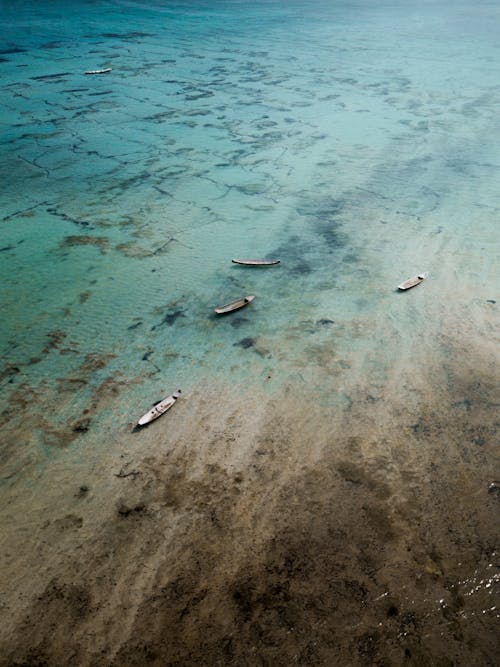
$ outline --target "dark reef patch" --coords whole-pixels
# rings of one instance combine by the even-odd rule
[[[341,232],[342,224],[342,218],[352,207],[352,203],[345,198],[334,198],[326,196],[316,198],[304,199],[296,209],[298,214],[309,220],[314,231],[331,252],[345,248],[348,242],[345,233]],[[348,261],[355,261],[354,257],[351,252],[351,259]]]
[[[56,207],[47,207],[47,212],[65,221],[73,223],[78,226],[92,228],[90,223],[88,221],[75,218],[61,211]],[[75,245],[79,243],[77,239],[80,238],[90,238],[88,237],[75,237]],[[67,245],[72,245],[69,241]],[[64,241],[62,246],[64,248]],[[71,238],[70,236],[66,238]]]
[[[175,309],[177,310],[172,310],[166,313],[161,321],[157,324],[151,327],[151,331],[155,330],[161,326],[168,325],[166,326],[171,326],[175,323],[178,318],[182,317],[186,317],[182,309]]]
[[[235,346],[239,346],[243,348],[243,349],[247,349],[254,346],[255,344],[255,339],[254,339],[250,337],[246,337],[233,344]]]
[[[237,316],[232,318],[230,322],[231,326],[235,328],[239,328],[245,324],[249,322],[249,319],[241,316]]]
[[[155,253],[147,249],[143,248],[136,243],[134,241],[117,244],[114,249],[121,253],[127,257],[134,258],[139,258],[139,259],[152,256]]]
[[[63,616],[67,618],[69,623],[74,626],[89,615],[92,610],[92,599],[90,593],[82,586],[53,580],[45,589],[39,599],[39,606],[45,616],[47,613],[51,618],[55,619],[59,616]]]
[[[119,33],[117,32],[108,32],[102,33],[98,36],[108,39],[114,39],[133,40],[148,37],[153,37],[156,35],[153,33],[141,31],[130,31],[128,32]],[[91,34],[89,37],[93,37]]]
[[[44,445],[48,447],[62,449],[67,447],[74,441],[78,434],[78,431],[70,428],[62,427],[56,427],[46,422],[42,422],[40,425],[40,437]]]
[[[299,260],[290,267],[289,271],[292,276],[301,275],[306,275],[310,274],[313,270],[313,268],[310,264],[303,260]]]
[[[116,358],[116,355],[109,353],[89,353],[85,355],[83,363],[80,366],[80,370],[84,372],[89,373],[104,368],[112,359]]]
[[[20,367],[15,364],[7,363],[4,367],[0,372],[0,382],[9,377],[9,381],[12,382],[14,376],[20,373]]]
[[[287,242],[280,245],[272,250],[272,256],[280,257],[285,270],[293,276],[310,274],[313,268],[304,257],[308,249],[308,244],[296,234],[290,236]]]
[[[117,508],[117,512],[120,517],[125,517],[136,516],[141,515],[145,513],[147,509],[144,503],[134,503],[130,504],[129,502],[119,501]]]
[[[46,354],[55,349],[59,349],[62,343],[68,335],[64,331],[58,330],[56,331],[52,331],[47,334],[48,342],[41,352],[44,354]]]
[[[79,294],[79,303],[82,304],[86,302],[90,297],[92,293],[90,290],[87,290]]]
[[[91,421],[91,419],[87,417],[83,417],[85,418],[80,419],[73,424],[72,428],[73,432],[78,433],[86,433],[89,429]]]
[[[7,47],[9,48],[0,49],[0,54],[3,55],[11,55],[19,53],[26,53],[27,51],[28,50],[18,47]]]
[[[127,330],[134,330],[141,326],[144,323],[141,321],[139,321],[127,327]]]
[[[33,77],[29,77],[32,79],[30,80],[43,81],[49,81],[54,79],[58,79],[62,77],[70,76],[72,74],[69,72],[60,72],[62,73],[57,73],[37,76]]]
[[[52,41],[50,42],[44,43],[40,45],[40,49],[49,50],[60,48],[62,48],[65,44],[65,42],[61,41]]]
[[[98,248],[103,255],[109,247],[109,239],[106,237],[97,237],[78,235],[66,236],[60,243],[58,247],[63,248],[79,246],[94,246]]]

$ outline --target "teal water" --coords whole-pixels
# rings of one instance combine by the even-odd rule
[[[113,406],[123,420],[144,397],[215,376],[236,385],[251,378],[276,388],[293,378],[319,394],[317,401],[342,402],[337,375],[374,353],[377,378],[392,358],[388,339],[405,337],[428,316],[429,302],[447,302],[446,285],[466,310],[471,298],[494,299],[499,197],[497,183],[500,161],[496,112],[500,92],[496,79],[498,10],[491,4],[422,3],[409,10],[406,4],[336,3],[162,3],[2,4],[6,38],[2,51],[1,248],[3,398],[22,384],[30,387],[71,385],[72,412],[84,410],[90,388],[119,373],[121,385],[132,379],[140,385]],[[393,288],[403,279],[424,269],[432,272],[425,301],[421,290],[410,297],[417,314],[404,308]],[[255,303],[231,319],[216,321],[212,308],[245,294],[256,294]],[[232,257],[280,257],[280,267],[252,271],[231,264]],[[110,74],[87,76],[85,70],[112,67]],[[334,348],[334,374],[322,375]],[[374,334],[382,322],[391,322],[391,329]]]
[[[306,497],[339,509],[348,539],[339,553],[350,554],[352,534],[361,565],[386,557],[370,580],[372,600],[382,599],[400,574],[409,583],[442,572],[458,583],[491,581],[493,531],[489,522],[496,496],[486,490],[498,473],[493,454],[497,427],[500,173],[499,5],[485,0],[370,1],[209,1],[95,2],[1,2],[0,94],[0,367],[2,546],[11,556],[2,582],[9,588],[13,625],[58,569],[84,552],[83,580],[101,543],[117,537],[102,518],[125,487],[125,478],[116,475],[133,461],[139,471],[126,482],[156,489],[150,477],[174,488],[179,479],[164,461],[196,480],[182,487],[196,514],[212,502],[214,466],[243,473],[233,503],[242,509],[242,535],[253,511],[255,524],[281,521],[273,513],[300,515],[300,480]],[[140,435],[131,432],[135,421],[153,403],[180,386],[184,393],[174,410]],[[441,602],[432,582],[406,592],[432,634]],[[489,590],[483,589],[461,610],[458,625],[494,617]],[[186,516],[162,489],[153,512],[169,514],[159,533],[173,535]],[[257,295],[251,306],[218,319],[212,309],[247,294]],[[233,265],[232,257],[279,257],[280,265],[259,270]],[[337,496],[322,495],[318,471],[341,470]],[[399,282],[422,271],[430,271],[429,280],[405,294],[397,292]],[[375,523],[382,510],[398,514],[394,530]],[[367,529],[359,519],[371,494],[376,498]],[[489,646],[491,626],[470,626]],[[141,469],[138,455],[165,458]],[[389,553],[383,551],[393,532],[402,542]],[[292,480],[299,490],[272,496]],[[111,73],[89,76],[85,71],[111,67]],[[93,596],[107,596],[98,579]]]
[[[254,3],[95,3],[73,4],[2,3],[5,41],[1,56],[1,247],[3,398],[20,386],[71,386],[72,411],[83,409],[90,388],[119,373],[122,387],[131,380],[141,385],[113,406],[124,420],[142,396],[216,377],[234,385],[252,379],[276,388],[293,378],[319,394],[317,401],[342,403],[337,374],[363,364],[368,352],[376,355],[374,374],[379,378],[391,359],[390,340],[408,336],[429,317],[441,319],[451,291],[457,318],[494,298],[498,222],[499,125],[496,115],[500,92],[496,78],[498,9],[491,3],[420,3],[409,9],[405,3],[262,2]],[[412,293],[410,311],[393,290],[401,280],[425,269],[432,273],[426,292]],[[245,294],[256,294],[255,303],[231,319],[215,320],[212,308]],[[252,271],[230,263],[234,257],[280,257],[280,267]],[[85,70],[112,67],[110,74],[87,76]],[[335,373],[322,374],[334,349]]]

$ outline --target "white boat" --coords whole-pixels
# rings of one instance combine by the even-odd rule
[[[171,395],[167,397],[153,406],[153,408],[143,415],[138,421],[138,426],[142,426],[147,424],[156,419],[163,414],[172,407],[181,393],[180,388]]]
[[[255,299],[255,295],[249,295],[247,296],[232,302],[219,307],[215,309],[215,313],[220,314],[225,314],[241,308],[247,305]]]
[[[399,285],[398,286],[398,290],[406,290],[415,286],[419,284],[424,280],[428,278],[429,274],[428,272],[423,272],[413,277],[408,279]]]
[[[237,264],[255,266],[264,266],[275,265],[280,263],[280,259],[232,259],[232,262]]]
[[[112,71],[112,68],[103,68],[105,69],[90,70],[85,72],[85,74],[91,74],[89,75],[98,74],[102,74],[107,73]]]

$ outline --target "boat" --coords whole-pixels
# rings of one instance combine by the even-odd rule
[[[91,74],[89,75],[98,74],[102,74],[107,73],[112,71],[112,68],[103,68],[105,69],[90,70],[85,72],[85,74]]]
[[[280,259],[232,259],[232,262],[238,264],[242,265],[259,266],[264,266],[275,265],[280,263]]]
[[[216,314],[225,314],[239,309],[245,306],[253,301],[255,297],[254,295],[249,295],[237,300],[214,309]]]
[[[163,414],[172,407],[181,393],[180,389],[174,392],[174,393],[155,404],[152,409],[143,415],[138,421],[138,426],[143,426],[147,424],[156,419]]]
[[[413,277],[408,279],[399,285],[398,286],[398,290],[406,290],[415,286],[419,284],[429,276],[429,272],[423,272]]]

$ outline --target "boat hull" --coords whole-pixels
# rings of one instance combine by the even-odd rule
[[[275,265],[280,263],[280,259],[268,259],[270,260],[262,259],[232,259],[232,262],[240,265],[257,266],[266,266]]]
[[[150,410],[141,417],[138,421],[137,426],[143,426],[155,420],[171,408],[175,403],[181,392],[181,390],[177,390],[174,394],[170,395],[158,403]]]
[[[112,68],[103,68],[105,69],[95,70],[90,70],[85,72],[85,74],[89,75],[102,74],[108,73],[112,71]]]
[[[229,313],[239,309],[247,305],[253,301],[255,297],[254,295],[250,295],[216,308],[214,312],[219,315]]]
[[[410,278],[399,285],[398,284],[398,289],[402,291],[409,289],[419,284],[428,277],[428,272],[423,273],[419,274]]]

